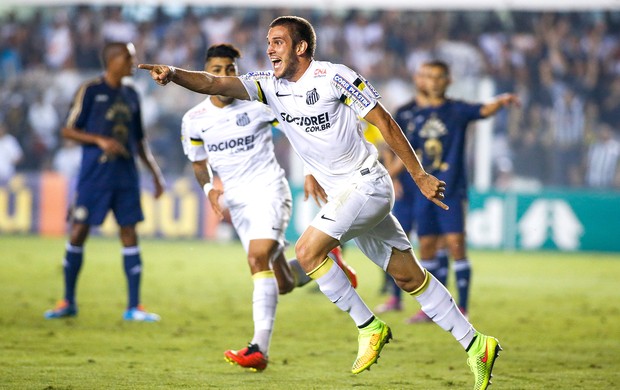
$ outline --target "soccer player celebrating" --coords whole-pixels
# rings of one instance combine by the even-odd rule
[[[138,65],[143,69],[149,70],[152,78],[161,85],[173,82],[196,92],[214,95],[224,95],[245,100],[256,100],[268,105],[276,112],[284,132],[307,168],[325,190],[329,199],[296,243],[296,257],[309,276],[317,282],[321,291],[342,310],[349,314],[358,328],[358,353],[351,370],[355,374],[362,372],[376,362],[384,346],[392,337],[391,329],[370,310],[342,272],[327,255],[336,246],[353,239],[364,254],[393,277],[399,287],[417,299],[426,313],[443,329],[450,332],[468,353],[468,362],[475,376],[475,389],[485,389],[489,384],[493,365],[500,350],[498,340],[476,331],[459,310],[447,289],[419,264],[403,229],[391,213],[394,197],[392,182],[385,168],[377,159],[377,149],[363,138],[359,116],[379,128],[387,144],[401,160],[426,198],[440,207],[448,208],[443,202],[445,183],[425,171],[397,123],[378,101],[380,95],[363,77],[344,65],[313,60],[317,36],[308,20],[294,16],[281,16],[272,21],[267,36],[267,53],[272,63],[273,71],[251,72],[239,77],[223,77],[204,72],[192,72],[165,65]]]
[[[223,198],[231,214],[231,220],[246,252],[254,285],[253,302],[254,336],[249,346],[238,351],[230,350],[225,352],[226,361],[257,371],[263,371],[268,365],[268,354],[275,318],[278,292],[283,294],[310,281],[297,261],[292,259],[290,268],[284,255],[284,234],[291,216],[292,199],[285,173],[276,160],[272,138],[272,125],[277,124],[274,114],[267,106],[258,102],[250,102],[223,96],[211,96],[185,113],[182,123],[182,141],[185,154],[191,162],[197,181],[203,188],[216,214],[223,217],[220,199],[224,191],[213,187],[211,167],[217,172],[223,184],[225,191]],[[236,59],[240,57],[239,51],[232,45],[220,44],[208,48],[204,70],[215,76],[237,76]],[[329,255],[349,275],[353,285],[357,285],[355,273],[334,249]],[[313,186],[310,193],[316,199],[322,199],[322,188]],[[307,177],[308,184],[312,184],[313,177]]]
[[[420,261],[423,266],[445,284],[448,270],[448,262],[440,259],[440,249],[446,247],[453,259],[459,300],[458,305],[461,311],[467,316],[471,268],[466,251],[465,228],[465,218],[467,206],[467,176],[465,168],[466,132],[471,122],[492,116],[505,106],[519,103],[518,96],[511,94],[502,94],[489,103],[471,103],[447,98],[446,92],[451,81],[448,65],[441,61],[435,60],[422,64],[414,76],[420,97],[398,109],[395,118],[408,138],[412,146],[421,157],[424,169],[447,183],[443,202],[449,206],[448,212],[438,212],[436,207],[432,207],[419,195],[419,191],[413,191],[414,218],[417,224],[417,233],[420,245]],[[408,323],[428,322],[432,321],[424,311],[420,311],[408,319]],[[400,169],[404,170],[404,166],[400,163]]]
[[[119,226],[123,260],[128,289],[128,306],[122,317],[129,321],[155,322],[161,319],[157,314],[146,312],[140,303],[140,284],[142,265],[135,224],[144,219],[140,202],[139,174],[134,159],[136,153],[154,177],[154,194],[157,199],[164,191],[164,179],[145,138],[143,131],[139,97],[134,88],[122,82],[123,77],[132,75],[135,69],[135,47],[129,43],[113,42],[105,45],[101,54],[105,70],[103,75],[82,85],[76,94],[62,132],[63,137],[82,143],[82,159],[78,181],[76,198],[71,210],[71,229],[63,263],[65,292],[64,298],[55,308],[45,312],[45,318],[52,319],[75,316],[78,311],[75,295],[76,284],[83,260],[84,245],[87,239],[92,225],[101,225],[108,211],[112,210]]]

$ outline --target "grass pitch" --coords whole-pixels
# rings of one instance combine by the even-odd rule
[[[126,298],[119,241],[93,238],[89,241],[78,287],[79,317],[66,320],[43,320],[43,314],[62,294],[62,258],[65,238],[52,239],[26,236],[2,236],[0,244],[0,389],[354,389],[470,389],[473,382],[462,347],[446,332],[433,324],[405,325],[403,320],[418,309],[417,301],[407,298],[404,312],[381,315],[392,327],[395,339],[386,346],[378,363],[371,371],[352,376],[349,370],[357,352],[356,329],[347,314],[341,312],[311,284],[280,299],[268,370],[255,374],[227,364],[223,358],[223,350],[243,348],[252,336],[251,297],[252,283],[241,245],[189,241],[144,240],[141,244],[144,266],[142,297],[148,309],[162,315],[162,322],[153,324],[125,323],[121,318]],[[472,322],[481,331],[498,337],[504,349],[496,364],[492,389],[552,389],[620,388],[620,293],[618,287],[620,254],[583,254],[478,252],[469,254],[474,265],[470,314]],[[371,308],[386,298],[378,294],[382,273],[354,247],[347,247],[346,258],[358,271],[360,283],[359,291]]]

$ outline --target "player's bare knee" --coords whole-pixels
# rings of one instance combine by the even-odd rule
[[[422,268],[413,260],[403,262],[391,262],[388,268],[388,272],[393,278],[398,287],[407,292],[413,291],[420,287],[424,281],[425,277],[425,274]]]
[[[249,267],[253,273],[270,270],[269,263],[269,257],[266,253],[264,254],[249,254],[247,258]]]

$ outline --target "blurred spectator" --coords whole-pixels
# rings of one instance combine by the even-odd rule
[[[378,65],[383,60],[381,50],[384,33],[384,28],[378,21],[374,20],[373,15],[364,11],[353,11],[350,16],[350,21],[344,26],[344,38],[347,45],[348,56],[346,61],[351,64],[353,69],[358,72],[364,74],[371,74],[374,67]]]
[[[19,163],[23,156],[23,152],[16,138],[8,132],[8,129],[4,121],[4,118],[0,118],[0,183],[6,183],[15,173],[15,166]]]
[[[81,145],[72,140],[64,138],[60,149],[55,154],[52,163],[52,169],[62,175],[67,179],[72,181],[77,178],[82,160],[82,150]]]
[[[121,7],[114,6],[107,8],[107,15],[103,23],[101,34],[104,42],[131,42],[135,40],[137,33],[137,28],[135,24],[130,21],[123,18]]]
[[[238,26],[238,21],[236,21],[230,9],[224,8],[212,10],[203,20],[201,24],[201,30],[210,44],[214,44],[228,42],[232,42],[232,36],[233,32]]]
[[[585,177],[586,185],[592,188],[601,189],[620,188],[620,142],[615,135],[611,126],[606,123],[600,123],[596,132],[597,139],[589,148],[586,161],[586,173]]]
[[[22,62],[17,43],[17,38],[11,30],[5,38],[4,35],[0,41],[0,81],[13,80],[22,72]]]
[[[76,37],[74,52],[75,64],[79,70],[96,70],[100,69],[101,65],[100,55],[99,54],[102,43],[94,25],[89,25],[80,30]]]
[[[47,39],[45,56],[46,64],[53,70],[61,69],[70,66],[73,58],[73,39],[69,24],[68,16],[66,11],[62,10],[57,12],[54,18],[52,27],[46,34]]]
[[[562,186],[577,186],[581,184],[581,163],[583,154],[585,115],[583,100],[570,84],[561,84],[556,87],[551,117],[552,149],[551,181],[553,185]]]
[[[30,127],[33,131],[35,137],[35,141],[39,146],[40,153],[50,156],[57,146],[58,142],[60,123],[59,115],[48,97],[49,95],[42,91],[36,94],[35,101],[30,104],[28,108],[27,120]]]
[[[607,123],[620,125],[620,77],[611,80],[609,84],[606,88],[607,92],[602,101],[600,109],[600,120]]]

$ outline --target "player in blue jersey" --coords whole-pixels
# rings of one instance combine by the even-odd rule
[[[77,185],[76,198],[70,212],[71,229],[63,263],[65,295],[55,308],[45,312],[45,318],[51,319],[75,316],[78,310],[75,297],[76,284],[83,260],[84,246],[92,226],[101,225],[108,211],[112,210],[120,229],[124,267],[128,288],[128,304],[122,318],[129,321],[155,322],[160,319],[157,314],[146,312],[140,303],[140,284],[142,265],[135,224],[144,219],[140,202],[139,174],[134,158],[136,154],[154,177],[154,197],[159,197],[164,191],[164,179],[146,141],[143,130],[139,97],[134,88],[122,82],[123,78],[132,75],[135,69],[135,49],[132,43],[113,42],[105,45],[102,52],[102,59],[105,70],[103,75],[83,84],[76,93],[62,132],[63,137],[82,143],[82,161]]]
[[[471,266],[466,253],[465,228],[465,215],[467,208],[467,178],[465,161],[466,131],[471,122],[492,116],[504,107],[520,102],[515,94],[501,94],[489,103],[471,103],[446,97],[446,92],[451,81],[449,67],[443,61],[434,60],[422,64],[416,76],[418,87],[424,98],[414,100],[397,110],[396,119],[404,131],[411,144],[421,158],[424,169],[446,183],[446,188],[444,201],[449,207],[449,211],[438,213],[419,196],[419,191],[414,191],[414,212],[420,248],[420,263],[441,281],[441,275],[447,275],[447,262],[440,262],[437,258],[439,240],[444,240],[450,255],[453,259],[458,293],[458,307],[467,316]],[[411,323],[432,321],[422,310],[407,321]]]
[[[419,191],[415,183],[404,167],[401,160],[389,149],[385,149],[382,155],[384,163],[394,183],[395,193],[395,201],[392,212],[407,233],[411,234],[415,228],[415,206],[416,195]],[[412,129],[409,125],[409,120],[416,111],[423,107],[428,106],[428,100],[423,83],[424,81],[421,72],[416,72],[413,76],[416,94],[410,103],[399,109],[395,115],[396,122],[405,130],[406,134],[411,134]],[[438,281],[446,286],[448,271],[448,257],[443,238],[440,238],[435,259],[431,262],[421,262],[428,270],[442,270],[439,272],[432,272]],[[375,310],[379,313],[402,310],[402,295],[401,290],[390,276],[386,274],[386,286],[385,290],[389,295],[387,301],[377,306]],[[405,322],[411,322],[410,318]]]

